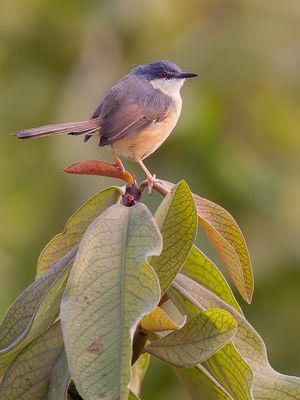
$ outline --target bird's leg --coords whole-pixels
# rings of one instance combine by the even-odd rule
[[[156,175],[152,175],[145,165],[141,159],[137,158],[136,159],[136,160],[141,167],[145,173],[147,177],[148,185],[148,190],[149,194],[152,194],[153,186],[153,184],[156,180]]]
[[[113,145],[111,145],[112,153],[113,151],[114,160],[114,164],[120,169],[123,174],[126,172],[124,171],[126,171],[124,166],[121,160],[119,159],[114,150]]]

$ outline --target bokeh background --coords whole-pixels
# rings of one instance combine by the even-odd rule
[[[53,235],[62,230],[65,220],[89,197],[107,185],[117,183],[104,178],[65,175],[63,168],[79,160],[98,159],[111,160],[111,153],[98,148],[95,141],[83,144],[80,137],[56,137],[32,141],[19,141],[7,134],[12,131],[51,123],[85,119],[91,115],[106,90],[134,65],[162,58],[177,62],[185,71],[199,72],[200,78],[187,81],[182,91],[184,102],[183,113],[177,128],[165,144],[146,161],[147,166],[160,177],[176,182],[182,178],[186,179],[193,191],[222,205],[232,213],[243,230],[251,252],[256,280],[256,288],[252,306],[243,306],[246,315],[266,341],[272,365],[284,373],[300,375],[300,227],[300,2],[295,0],[194,0],[153,0],[149,1],[129,0],[91,1],[69,0],[1,0],[0,29],[0,310],[1,317],[10,303],[34,278],[37,258],[42,248]],[[162,363],[154,362],[146,379],[143,395],[144,400],[188,399],[171,373]],[[129,161],[125,165],[142,179],[141,171]],[[200,247],[211,254],[206,240],[200,236]]]

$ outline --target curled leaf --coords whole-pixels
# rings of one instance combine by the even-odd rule
[[[102,161],[94,160],[86,161],[74,164],[64,169],[65,172],[73,174],[78,174],[93,175],[104,176],[121,179],[131,186],[134,182],[134,177],[127,171],[123,171],[119,166],[115,164]]]

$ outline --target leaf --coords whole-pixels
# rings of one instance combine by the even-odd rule
[[[193,246],[185,263],[183,267],[181,272],[185,275],[204,286],[208,289],[216,294],[238,311],[238,312],[242,314],[242,311],[231,290],[225,279],[221,273],[212,261],[205,256],[196,246]]]
[[[229,342],[220,350],[205,361],[209,369],[217,379],[227,393],[232,395],[234,399],[245,400],[249,400],[253,399],[252,394],[253,373],[250,367],[236,350],[232,343]],[[200,304],[196,306],[188,299],[189,294],[181,288],[181,292],[172,288],[168,292],[171,299],[180,307],[182,311],[193,317],[199,313],[204,308]]]
[[[192,319],[184,325],[184,327],[150,343],[145,348],[149,353],[174,366],[187,368],[192,367],[204,361],[227,343],[236,332],[237,326],[235,319],[229,313],[219,309],[212,309],[204,312],[200,312]]]
[[[12,359],[30,342],[46,330],[53,321],[59,311],[60,301],[74,257],[77,251],[77,247],[75,247],[41,277],[22,292],[8,310],[0,326],[0,377]]]
[[[94,196],[78,209],[69,219],[66,224],[63,232],[55,236],[46,246],[39,257],[37,269],[37,279],[44,273],[56,262],[60,259],[76,245],[80,242],[82,236],[92,221],[105,210],[110,206],[118,202],[121,196],[120,188],[116,187],[111,187],[99,193]]]
[[[252,392],[253,374],[251,369],[236,350],[232,343],[230,342],[206,361],[214,375],[225,389],[236,399],[243,400],[253,400]]]
[[[176,375],[182,384],[183,386],[187,388],[188,392],[193,400],[234,400],[218,382],[203,366],[199,365],[199,366],[192,368],[187,369],[185,368],[173,368]]]
[[[199,225],[203,228],[208,238],[227,268],[236,286],[244,300],[251,304],[254,286],[252,267],[250,258],[246,243],[242,233],[236,222],[229,212],[222,207],[213,202],[193,194],[198,216]],[[175,185],[166,181],[160,181],[164,188],[168,191]]]
[[[231,313],[238,323],[238,330],[232,341],[236,349],[253,371],[254,376],[253,387],[253,391],[255,400],[269,399],[276,400],[300,399],[300,379],[296,377],[281,374],[274,370],[269,363],[265,345],[262,339],[259,335],[245,318],[229,305],[217,296],[205,288],[189,278],[179,274],[170,292],[171,299],[176,302],[176,298],[171,296],[174,290],[181,293],[185,297],[201,308],[206,308],[219,307]],[[186,304],[182,302],[181,305]]]
[[[160,254],[162,246],[161,234],[149,210],[142,203],[129,208],[118,204],[109,208],[92,223],[84,235],[68,281],[61,305],[61,314],[64,338],[70,373],[80,395],[88,400],[109,399],[127,399],[131,371],[132,341],[135,330],[140,319],[154,309],[160,298],[159,282],[153,270],[145,261],[147,256]]]
[[[153,267],[159,278],[162,294],[166,291],[179,271],[182,267],[194,242],[197,232],[197,218],[195,206],[193,198],[189,188],[185,182],[181,181],[164,199],[156,213],[155,218],[163,238],[163,250],[160,256],[149,259],[149,263]]]
[[[231,215],[222,207],[206,199],[193,195],[195,201],[198,217],[198,222],[205,231],[210,241],[227,268],[236,286],[244,300],[251,304],[254,287],[254,282],[251,261],[245,240],[239,227]]]
[[[130,391],[136,395],[136,396],[140,396],[141,386],[142,382],[145,376],[150,361],[150,357],[149,353],[143,353],[132,367],[131,369],[132,373],[131,374],[131,378],[129,386]]]
[[[140,398],[136,395],[130,391],[128,396],[128,400],[140,400]]]
[[[50,378],[50,382],[48,390],[47,400],[67,400],[67,393],[69,385],[71,378],[69,373],[66,355],[65,350],[61,354],[54,367]]]
[[[53,368],[57,361],[63,349],[63,339],[59,322],[57,322],[41,335],[22,350],[11,364],[6,372],[0,387],[0,398],[7,400],[37,400],[46,399],[50,379]]]
[[[140,323],[141,328],[146,331],[158,331],[175,330],[179,328],[176,324],[168,315],[163,309],[157,306],[151,313],[142,318],[141,322]]]
[[[74,164],[64,169],[65,172],[73,174],[80,174],[93,175],[104,176],[121,179],[125,181],[128,185],[132,185],[134,183],[134,179],[132,175],[127,171],[122,171],[120,167],[115,164],[97,160],[88,160],[90,161],[79,162],[81,163]]]

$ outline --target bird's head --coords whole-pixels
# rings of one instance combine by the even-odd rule
[[[166,60],[159,60],[145,65],[141,65],[137,67],[132,70],[132,74],[137,76],[148,81],[153,87],[162,91],[169,96],[173,96],[174,93],[179,91],[184,82],[185,78],[190,78],[198,76],[196,73],[187,73],[182,71],[176,64]]]

